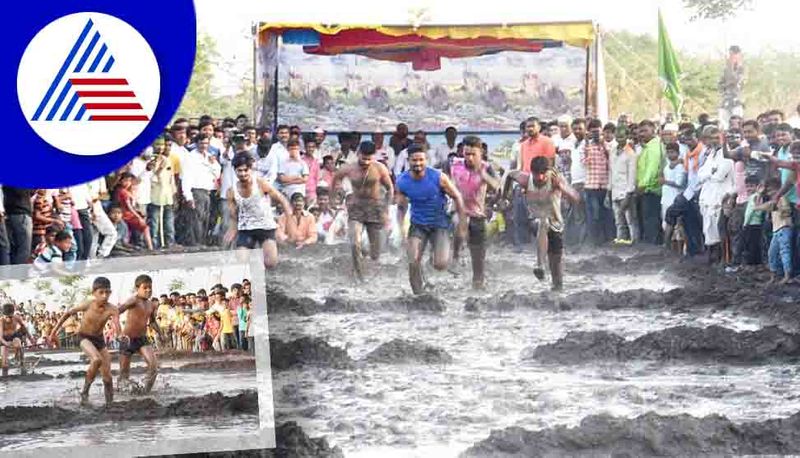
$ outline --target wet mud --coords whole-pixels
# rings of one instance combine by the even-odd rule
[[[296,457],[301,458],[344,458],[342,451],[337,447],[331,447],[325,438],[310,438],[296,422],[287,422],[277,426],[275,433],[276,437],[276,447],[272,449],[262,449],[204,453],[173,455],[162,455],[154,458],[292,458]]]
[[[187,397],[163,406],[153,399],[137,399],[113,403],[107,407],[96,406],[76,409],[67,409],[55,406],[29,406],[23,407],[13,406],[0,409],[0,434],[15,434],[59,427],[68,427],[87,424],[117,421],[144,421],[165,418],[188,417],[217,417],[225,415],[258,415],[257,391],[249,390],[234,396],[226,396],[218,392],[201,396]]]
[[[304,316],[309,316],[321,313],[359,313],[382,312],[410,313],[414,312],[429,313],[442,313],[445,309],[444,302],[439,298],[430,294],[415,296],[408,295],[389,298],[383,298],[377,301],[367,301],[348,298],[335,294],[326,298],[323,303],[307,297],[291,297],[281,290],[276,288],[268,288],[267,293],[268,314],[292,313]]]
[[[572,428],[558,427],[536,431],[531,431],[518,427],[511,427],[500,430],[493,430],[488,438],[477,443],[461,454],[462,458],[505,457],[588,456],[640,457],[649,456],[730,456],[753,455],[783,455],[800,453],[800,413],[785,419],[736,424],[722,416],[714,415],[698,418],[687,415],[663,416],[652,412],[632,419],[620,418],[604,415],[591,416],[582,420],[579,426]]]
[[[706,328],[679,326],[646,334],[633,340],[628,340],[618,335],[603,331],[571,332],[556,342],[527,349],[523,352],[523,359],[552,364],[577,364],[594,362],[600,360],[682,360],[696,362],[710,361],[743,364],[762,363],[781,358],[800,358],[800,335],[784,331],[774,325],[754,331],[739,332],[719,326],[710,326]]]
[[[355,364],[345,350],[332,346],[322,339],[314,337],[303,337],[292,341],[286,342],[276,339],[270,339],[270,353],[271,365],[274,370],[284,370],[300,366],[309,366],[328,367],[338,369],[346,369],[353,368]]]
[[[364,360],[369,363],[402,364],[416,363],[427,364],[447,364],[453,361],[452,356],[440,348],[428,345],[420,341],[412,340],[395,339],[379,346],[379,347],[367,354]]]

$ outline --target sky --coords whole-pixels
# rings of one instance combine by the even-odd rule
[[[746,52],[758,53],[764,50],[800,50],[800,34],[793,33],[800,8],[800,0],[754,0],[752,8],[739,12],[737,17],[727,21],[690,21],[692,12],[683,8],[682,0],[580,0],[522,3],[517,0],[495,0],[472,6],[462,0],[415,0],[388,2],[382,1],[373,2],[346,0],[303,0],[296,2],[281,2],[273,0],[195,0],[199,33],[208,34],[216,40],[221,62],[215,75],[214,85],[221,95],[238,91],[241,76],[251,68],[253,56],[251,26],[254,21],[271,22],[364,23],[411,24],[411,11],[427,8],[427,24],[449,24],[527,22],[592,19],[605,31],[625,30],[635,33],[647,33],[655,36],[657,32],[657,11],[660,6],[673,46],[681,50],[693,53],[723,56],[730,45],[737,44]],[[532,5],[521,8],[521,4]]]

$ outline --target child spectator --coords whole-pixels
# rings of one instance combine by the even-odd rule
[[[777,202],[772,201],[753,207],[757,210],[770,211],[773,232],[768,254],[769,267],[772,274],[771,283],[779,282],[783,285],[791,280],[793,270],[792,265],[792,209],[791,204],[786,196],[780,196]],[[778,177],[773,177],[767,181],[767,192],[771,195],[777,192],[781,186]]]
[[[765,212],[756,210],[756,206],[760,205],[764,195],[757,191],[759,179],[757,176],[747,176],[745,182],[747,188],[748,196],[743,223],[742,233],[734,247],[734,260],[738,256],[744,265],[758,265],[762,263],[762,239],[763,225],[765,218]],[[763,187],[759,190],[763,191]]]
[[[127,224],[122,220],[122,210],[118,205],[113,205],[110,210],[108,215],[117,232],[117,239],[112,250],[112,255],[130,254],[138,250],[137,248],[129,242],[129,233]]]
[[[129,231],[142,236],[148,250],[152,250],[153,246],[149,228],[147,224],[145,215],[139,211],[134,188],[134,181],[136,178],[131,174],[126,172],[121,176],[120,183],[116,191],[116,199],[122,211],[122,218],[128,226]]]
[[[243,302],[247,311],[246,316],[246,334],[248,349],[251,354],[254,354],[255,350],[254,339],[254,333],[252,327],[252,317],[251,298],[249,295],[244,298]]]
[[[222,351],[237,348],[233,324],[233,315],[227,304],[226,306],[223,300],[223,305],[225,305],[219,312],[221,323],[221,330],[222,336],[220,339],[220,347]]]
[[[53,242],[49,244],[42,253],[38,255],[33,264],[39,269],[44,270],[50,267],[54,270],[59,270],[63,265],[65,253],[69,252],[72,245],[72,235],[65,230],[61,230],[53,237]]]
[[[243,350],[248,351],[250,347],[249,344],[249,340],[247,335],[247,331],[249,323],[249,314],[251,301],[250,296],[244,296],[240,298],[241,306],[237,309],[237,314],[239,325],[238,324],[240,343],[240,348]]]

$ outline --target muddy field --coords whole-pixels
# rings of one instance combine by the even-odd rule
[[[129,389],[116,392],[114,402],[109,408],[104,406],[101,380],[99,376],[92,387],[89,406],[80,406],[79,394],[85,376],[86,362],[81,352],[64,351],[58,352],[29,353],[26,358],[28,366],[34,366],[33,373],[19,376],[17,367],[12,365],[11,376],[0,382],[0,451],[9,452],[46,447],[72,446],[142,440],[152,441],[180,437],[227,435],[256,432],[258,428],[258,406],[255,359],[244,352],[229,352],[225,354],[185,354],[169,353],[161,355],[159,376],[151,395],[140,395]],[[144,363],[135,355],[131,372],[133,382],[142,380],[144,373]],[[116,378],[118,365],[114,353],[111,374]]]
[[[800,383],[796,380],[800,343],[800,314],[796,302],[800,286],[765,288],[766,272],[748,272],[733,276],[667,257],[656,249],[625,248],[593,254],[569,254],[565,294],[552,294],[532,276],[533,254],[496,249],[489,255],[489,289],[478,294],[468,289],[470,274],[466,263],[458,263],[451,273],[426,272],[430,292],[412,301],[402,257],[393,253],[370,265],[372,273],[363,286],[349,280],[350,261],[345,250],[292,252],[267,284],[276,423],[300,427],[309,437],[324,438],[326,447],[315,454],[307,448],[285,455],[366,457],[377,456],[588,456],[598,454],[619,456],[800,454]],[[279,435],[278,444],[296,443]]]

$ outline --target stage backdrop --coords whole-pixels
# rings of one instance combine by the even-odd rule
[[[263,45],[259,54],[261,107],[259,119],[263,125],[270,125],[273,117],[269,107],[273,99],[274,63],[277,56],[278,68],[278,123],[301,126],[305,131],[319,125],[329,131],[357,130],[369,132],[377,129],[392,131],[399,122],[406,122],[412,130],[440,131],[451,124],[463,131],[516,131],[521,120],[532,115],[549,120],[566,113],[576,116],[583,115],[586,68],[586,50],[569,46],[545,49],[539,53],[505,52],[488,56],[457,59],[442,58],[440,71],[413,71],[410,63],[385,62],[354,55],[320,56],[304,54],[301,45],[279,45],[273,42]]]

